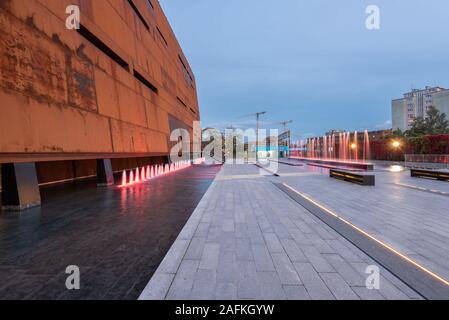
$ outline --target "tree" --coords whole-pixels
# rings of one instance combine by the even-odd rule
[[[441,112],[437,109],[435,107],[431,106],[426,114],[426,118],[424,119],[421,117],[416,118],[413,120],[411,128],[405,132],[405,136],[410,137],[417,137],[425,135],[436,134],[440,134],[449,133],[449,122],[446,118],[446,114]]]
[[[449,122],[446,118],[446,114],[444,113],[440,113],[439,110],[432,106],[431,106],[427,112],[427,116],[425,120],[426,127],[430,133],[435,134],[441,134],[448,133],[449,131]]]
[[[409,130],[405,131],[405,136],[410,137],[416,137],[421,136],[427,134],[427,129],[426,124],[423,118],[422,117],[418,117],[413,120],[411,127]]]
[[[394,130],[391,134],[390,134],[386,137],[390,139],[391,138],[403,138],[404,136],[404,132],[403,132],[399,129]]]

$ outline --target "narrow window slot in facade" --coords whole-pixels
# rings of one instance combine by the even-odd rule
[[[177,97],[177,99],[186,109],[187,107],[187,105],[181,98]]]
[[[143,76],[138,72],[135,69],[134,71],[134,75],[136,79],[137,79],[148,88],[152,91],[157,94],[158,93],[158,89],[149,81]]]
[[[97,37],[84,26],[80,24],[80,29],[77,30],[77,32],[93,45],[126,70],[129,71],[129,64],[116,53]]]
[[[168,46],[168,43],[164,36],[159,28],[159,27],[156,26],[156,28],[158,32],[166,46]]]
[[[179,54],[178,53],[178,58],[183,68],[184,77],[187,83],[192,87],[193,87],[193,82],[194,82],[192,77],[189,71],[189,70],[183,60]]]
[[[144,17],[142,15],[138,9],[135,5],[133,1],[134,0],[128,0],[128,2],[132,8],[134,12],[135,12],[139,19],[144,25],[147,30],[151,29],[150,28]]]

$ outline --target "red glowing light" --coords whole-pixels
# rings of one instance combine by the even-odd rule
[[[122,174],[122,182],[121,186],[125,186],[127,183],[127,175],[125,169]]]
[[[129,170],[129,181],[128,179],[126,170],[123,171],[121,185],[120,183],[119,187],[125,187],[133,185],[137,183],[144,182],[152,179],[156,177],[187,168],[193,165],[190,161],[182,161],[176,163],[156,165],[154,166],[148,166],[140,168],[138,167],[134,170]]]

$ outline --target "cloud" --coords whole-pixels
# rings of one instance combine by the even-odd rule
[[[385,129],[391,129],[392,125],[392,121],[391,120],[387,120],[384,122],[376,125],[375,128],[380,130]]]

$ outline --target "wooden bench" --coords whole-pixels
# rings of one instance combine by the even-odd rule
[[[449,171],[427,170],[429,169],[411,169],[411,177],[425,178],[429,178],[438,180],[443,181],[449,181]]]
[[[354,172],[338,169],[330,169],[330,177],[333,178],[365,186],[374,186],[375,184],[375,178],[374,174],[364,173],[366,172]]]

